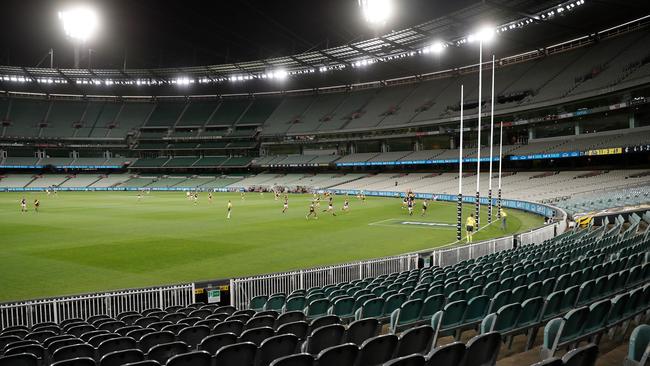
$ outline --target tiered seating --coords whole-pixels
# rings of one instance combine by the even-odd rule
[[[171,158],[167,157],[159,157],[155,158],[141,158],[131,165],[130,167],[135,168],[156,168],[163,167],[167,162]]]
[[[223,156],[203,156],[205,157],[201,157],[198,161],[194,163],[194,167],[215,167],[219,166],[225,162],[228,158],[229,157]]]
[[[87,187],[91,185],[102,178],[100,175],[90,174],[81,174],[72,176],[66,181],[59,185],[59,187],[72,187],[76,188],[81,187]]]
[[[8,188],[23,188],[28,184],[34,179],[33,175],[23,174],[11,174],[0,178],[0,186]]]
[[[211,181],[201,185],[200,187],[209,189],[212,188],[223,188],[241,180],[242,178],[239,177],[221,176],[211,180]]]
[[[122,183],[125,182],[132,177],[128,174],[112,174],[105,176],[89,186],[90,187],[105,188],[117,186]]]
[[[89,101],[79,128],[76,131],[75,137],[89,137],[102,138],[107,136],[110,128],[116,124],[117,118],[122,107],[122,103],[113,102],[93,101]]]
[[[69,178],[69,175],[63,174],[49,174],[47,175],[39,176],[34,180],[25,187],[35,188],[33,187],[45,187],[58,186],[64,182]]]
[[[150,184],[157,180],[157,177],[145,177],[133,176],[127,180],[120,183],[116,185],[116,187],[127,188],[142,188],[146,187]]]
[[[224,162],[221,166],[228,167],[245,167],[251,164],[252,158],[248,157],[230,157],[229,159]]]
[[[219,103],[214,101],[193,101],[188,104],[177,125],[178,126],[192,126],[194,127],[203,126],[208,120],[217,107]]]
[[[147,102],[127,102],[122,105],[117,115],[112,115],[112,110],[110,111],[111,115],[106,118],[112,117],[115,118],[108,121],[108,134],[104,137],[115,137],[124,138],[129,131],[134,131],[143,125],[155,106],[155,104]]]
[[[229,126],[234,124],[248,107],[250,103],[250,100],[234,99],[224,99],[216,110],[211,116],[206,125],[209,126]]]
[[[176,122],[183,112],[185,108],[186,104],[182,102],[158,102],[155,107],[153,111],[146,122],[146,126],[159,127],[169,127],[174,126]]]
[[[418,357],[429,362],[440,362],[451,357],[459,362],[471,355],[478,362],[495,363],[501,338],[498,333],[476,336],[465,345],[460,342],[430,350],[431,331],[426,328],[414,328],[398,337],[394,335],[377,335],[379,330],[377,321],[369,318],[343,326],[340,319],[334,316],[309,321],[302,312],[281,314],[271,311],[256,313],[248,310],[238,311],[228,306],[194,304],[187,307],[175,306],[164,309],[147,309],[141,312],[123,312],[112,318],[106,315],[97,315],[84,319],[67,319],[59,323],[37,323],[30,327],[16,326],[3,329],[0,333],[0,340],[3,351],[0,360],[1,365],[92,365],[109,366],[149,360],[150,364],[174,366],[182,365],[207,366],[214,364],[228,366],[260,366],[294,364],[299,359],[309,362],[300,364],[312,365],[314,361],[323,366],[352,365],[358,358],[361,365],[374,365],[395,360]]]
[[[157,179],[152,183],[148,185],[147,184],[147,188],[167,188],[175,186],[180,184],[186,180],[186,177],[180,176],[164,176]]]
[[[8,166],[30,166],[37,165],[40,159],[39,159],[35,157],[15,157],[9,156],[4,160],[3,165]]]
[[[60,158],[51,157],[47,157],[40,160],[39,164],[41,165],[66,166],[71,165],[73,161],[73,158],[69,158],[69,157],[65,158],[59,157]]]
[[[280,104],[282,100],[281,98],[274,98],[263,98],[255,99],[246,110],[236,123],[239,125],[261,125],[266,121],[276,108]]]
[[[50,107],[50,102],[43,100],[19,99],[12,99],[10,112],[6,119],[11,123],[6,129],[5,136],[10,137],[37,137],[40,131],[40,127],[45,123],[46,117]]]
[[[60,102],[53,103],[48,114],[46,124],[41,133],[41,137],[69,137],[74,135],[76,128],[81,126],[81,121],[87,106],[87,102],[71,101],[58,101]]]
[[[164,167],[191,167],[198,159],[199,161],[199,157],[193,156],[189,156],[191,157],[174,157],[167,161],[164,165]]]

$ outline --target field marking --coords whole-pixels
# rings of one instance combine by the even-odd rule
[[[393,227],[391,228],[399,227],[408,228],[406,227],[414,228],[429,229],[436,228],[447,229],[451,228],[455,228],[455,223],[433,222],[427,222],[406,220],[403,218],[390,218],[370,223],[369,222],[368,226],[374,226]]]

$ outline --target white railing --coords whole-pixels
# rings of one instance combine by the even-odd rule
[[[307,289],[311,287],[333,284],[398,272],[417,268],[418,254],[412,253],[403,255],[355,262],[337,265],[318,267],[309,269],[248,277],[230,280],[230,292],[231,304],[240,309],[248,308],[250,300],[254,297],[260,295],[268,295],[276,293],[283,293],[288,294],[297,289]]]
[[[174,305],[186,306],[194,302],[194,284],[180,285],[140,289],[133,289],[94,294],[80,295],[65,297],[0,304],[0,329],[18,325],[30,326],[43,322],[57,322],[77,318],[85,320],[94,315],[106,315],[114,317],[123,312],[130,311],[140,312],[146,309],[153,308],[163,309]]]
[[[468,245],[459,244],[459,245],[451,248],[434,250],[432,254],[432,265],[442,267],[454,265],[465,260],[472,259],[513,248],[514,240],[514,236],[509,236],[505,237],[492,239]]]
[[[555,224],[548,225],[526,232],[520,234],[520,245],[538,244],[542,243],[546,240],[554,238],[557,234],[561,233],[560,229],[561,223],[553,223]]]

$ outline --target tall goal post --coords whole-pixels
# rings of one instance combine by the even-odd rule
[[[494,134],[493,130],[494,126],[494,111],[495,89],[495,57],[493,54],[492,61],[492,66],[491,101],[490,128],[490,140],[489,144],[490,148],[489,161],[488,191],[488,224],[492,224],[492,212],[493,208],[492,195],[492,179],[493,157],[493,138]]]
[[[461,85],[460,108],[460,127],[459,150],[459,170],[458,185],[457,208],[457,240],[461,242],[462,236],[462,187],[463,165],[463,118],[464,106],[463,108],[464,100],[464,87],[465,86]]]
[[[482,71],[483,67],[482,58],[483,48],[483,44],[482,39],[479,43],[479,75],[478,98],[478,107],[477,130],[478,139],[477,144],[476,190],[475,203],[475,211],[476,227],[479,228],[480,226],[480,176],[481,154],[481,117],[482,95]]]

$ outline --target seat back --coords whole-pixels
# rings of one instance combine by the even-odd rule
[[[257,366],[267,366],[275,359],[293,354],[297,349],[299,341],[298,337],[292,334],[285,334],[283,335],[279,335],[268,338],[260,344],[257,354]]]
[[[206,351],[212,355],[215,355],[218,350],[225,346],[230,345],[237,343],[238,336],[233,333],[221,333],[219,334],[214,334],[204,338],[199,345],[198,348],[200,350]]]
[[[448,344],[432,349],[430,353],[426,357],[427,365],[460,365],[463,359],[465,352],[465,345],[461,342],[454,342],[449,344]]]
[[[120,366],[125,364],[130,363],[141,361],[145,359],[145,355],[141,350],[137,349],[132,349],[126,350],[112,352],[107,354],[100,358],[99,366]]]
[[[314,359],[312,355],[305,353],[301,353],[299,354],[295,354],[279,358],[273,361],[270,365],[273,366],[314,366]]]
[[[335,324],[331,325],[328,325],[314,330],[303,345],[303,350],[311,354],[315,355],[327,348],[340,344],[345,333],[345,327],[339,324]]]
[[[425,354],[431,346],[433,340],[434,330],[430,325],[426,325],[408,329],[399,336],[399,340],[395,354],[398,357],[409,355],[414,353]]]
[[[203,339],[211,334],[211,330],[208,326],[202,325],[204,326],[193,326],[184,328],[177,334],[177,339],[184,342],[192,349],[196,349]]]
[[[303,340],[307,337],[309,326],[306,321],[297,321],[290,323],[284,324],[279,327],[276,332],[277,335],[288,334],[292,334],[296,336],[301,340]]]
[[[369,339],[377,335],[379,331],[380,325],[378,320],[374,318],[366,318],[357,320],[350,323],[346,330],[345,337],[345,342],[353,343],[359,346],[368,339]]]
[[[360,347],[360,352],[358,362],[358,366],[370,366],[379,365],[390,360],[398,343],[398,337],[393,334],[387,334],[381,335],[369,339],[363,342]]]
[[[316,358],[316,362],[318,366],[331,366],[354,365],[360,349],[354,344],[348,343],[330,347],[320,352]]]
[[[58,361],[71,359],[81,357],[87,357],[94,358],[95,354],[94,348],[87,344],[76,344],[74,345],[65,346],[55,351],[52,357],[52,361]]]
[[[133,338],[127,337],[121,337],[115,338],[108,339],[100,343],[97,349],[98,356],[101,357],[111,352],[137,348],[137,342]]]
[[[265,340],[275,335],[275,331],[269,327],[260,327],[262,328],[257,328],[245,330],[240,336],[238,342],[250,342],[258,346]]]
[[[159,332],[155,332],[147,334],[142,337],[139,342],[139,347],[143,352],[147,353],[153,346],[161,344],[168,343],[175,341],[175,334],[171,332],[167,331],[161,331]]]
[[[385,363],[384,366],[424,366],[426,362],[424,356],[417,354],[412,354],[410,355],[396,358],[392,360]]]
[[[561,358],[565,366],[591,366],[595,365],[596,360],[598,356],[598,346],[594,344],[590,344],[570,351]]]
[[[484,334],[478,335],[470,339],[467,344],[463,363],[464,366],[480,366],[495,365],[501,343],[501,335],[497,332],[489,332]]]
[[[631,334],[629,343],[627,360],[636,362],[640,365],[647,364],[650,354],[650,325],[643,324],[636,327]]]
[[[233,333],[239,336],[243,331],[244,327],[244,323],[239,320],[227,320],[223,322],[216,325],[212,331],[212,333],[218,334],[221,333]]]
[[[151,348],[147,354],[148,359],[157,361],[163,366],[168,360],[174,356],[182,354],[187,353],[188,347],[185,343],[178,341],[166,343],[156,345]]]

